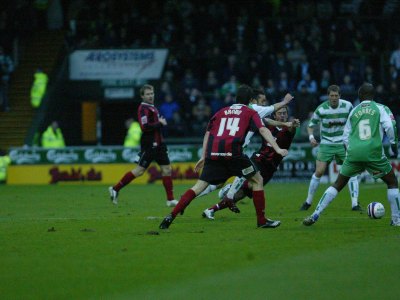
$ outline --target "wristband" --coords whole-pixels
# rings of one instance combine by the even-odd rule
[[[309,137],[310,143],[312,139],[315,139],[313,134],[309,135]]]

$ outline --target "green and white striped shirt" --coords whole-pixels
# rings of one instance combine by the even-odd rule
[[[354,108],[351,102],[339,98],[339,103],[337,108],[333,108],[329,106],[329,101],[326,101],[317,107],[317,108],[314,112],[309,124],[309,127],[313,127],[320,124],[320,128],[321,144],[332,145],[337,145],[342,144],[343,140],[343,130],[350,112]]]

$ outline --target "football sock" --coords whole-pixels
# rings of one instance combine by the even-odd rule
[[[260,224],[264,224],[266,223],[265,210],[265,200],[264,191],[262,190],[260,191],[253,191],[253,202],[255,207],[257,218],[257,223]]]
[[[320,182],[320,178],[316,177],[314,172],[314,174],[312,176],[309,187],[308,194],[306,201],[307,203],[311,205],[313,200],[314,195],[318,187]]]
[[[234,196],[236,193],[241,187],[246,179],[243,177],[235,177],[234,181],[231,186],[227,194],[227,197],[230,199],[234,199]]]
[[[174,219],[177,215],[177,214],[182,212],[190,203],[196,196],[195,192],[191,189],[188,189],[181,197],[178,203],[171,213],[171,214]]]
[[[355,177],[351,177],[348,183],[348,187],[350,192],[352,204],[352,207],[354,207],[358,205],[359,187],[357,176],[353,176]]]
[[[250,198],[252,198],[252,189],[249,188],[248,181],[246,180],[243,184],[241,189],[243,190],[244,195]],[[239,201],[240,200],[235,200],[235,202]]]
[[[331,201],[337,196],[338,192],[334,187],[330,186],[325,192],[321,198],[314,212],[314,214],[320,215],[324,209],[328,206]]]
[[[217,186],[215,185],[210,185],[212,184],[208,185],[206,189],[197,196],[198,197],[204,196],[214,191],[215,189],[216,191]]]
[[[216,204],[210,208],[209,209],[209,210],[213,210],[214,212],[220,210],[220,205],[218,204]]]
[[[165,189],[168,201],[173,200],[174,200],[173,187],[172,179],[171,176],[163,176],[162,179],[163,185]]]
[[[130,183],[132,180],[136,178],[134,174],[130,171],[126,173],[117,184],[113,186],[113,189],[118,192],[120,190],[126,185]]]
[[[393,189],[388,189],[387,192],[387,197],[391,207],[391,214],[393,220],[394,216],[396,218],[400,217],[400,200],[399,189],[397,188]]]

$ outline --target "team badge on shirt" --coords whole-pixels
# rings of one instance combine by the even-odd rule
[[[147,116],[142,116],[141,119],[141,123],[143,124],[147,124],[148,120],[147,121]]]

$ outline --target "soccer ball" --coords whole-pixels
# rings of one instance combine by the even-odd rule
[[[370,218],[375,219],[379,219],[383,217],[385,213],[385,209],[383,205],[379,202],[371,202],[367,207],[367,213]]]

